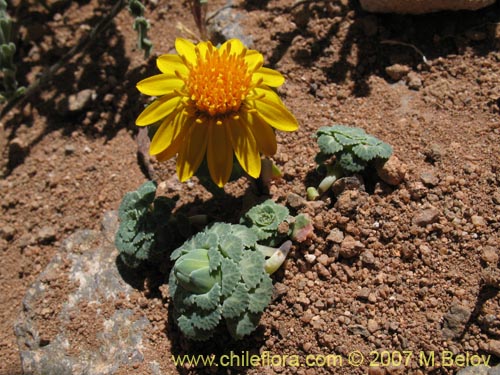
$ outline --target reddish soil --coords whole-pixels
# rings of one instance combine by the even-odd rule
[[[168,298],[163,287],[146,285],[126,303],[153,323],[144,343],[146,360],[156,360],[164,374],[218,373],[216,368],[175,367],[170,354],[229,354],[230,350],[296,355],[303,361],[308,354],[340,354],[345,358],[355,350],[374,360],[376,351],[442,352],[491,354],[491,365],[500,362],[499,230],[500,226],[500,3],[476,12],[448,12],[419,16],[374,15],[363,12],[356,1],[241,0],[234,3],[244,30],[264,56],[267,64],[283,73],[287,82],[277,90],[300,124],[299,132],[278,134],[279,148],[274,160],[285,176],[270,187],[271,197],[285,204],[293,192],[305,198],[306,187],[320,183],[313,160],[318,148],[312,136],[319,127],[337,123],[358,126],[393,146],[395,155],[409,168],[405,181],[395,188],[379,182],[365,193],[357,192],[298,207],[294,212],[306,212],[314,219],[315,237],[295,246],[283,268],[274,277],[277,295],[264,314],[256,334],[237,344],[225,337],[206,345],[186,342],[168,319]],[[184,29],[197,30],[186,2],[151,1],[146,4],[154,50],[148,61],[138,49],[130,15],[124,9],[90,49],[77,55],[56,74],[53,80],[21,107],[12,111],[3,119],[0,230],[0,375],[14,375],[22,372],[13,329],[26,290],[53,257],[63,240],[79,228],[98,229],[103,212],[117,208],[124,193],[135,189],[147,179],[138,158],[134,120],[148,101],[135,90],[135,82],[156,72],[154,57],[172,50],[176,36],[190,37]],[[46,8],[36,2],[23,2],[15,8],[20,26],[18,43],[18,81],[27,86],[45,68],[57,61],[110,10],[107,2],[95,0],[73,2],[48,0]],[[182,185],[176,180],[173,160],[161,165],[153,163],[164,194],[181,196],[177,207],[194,213],[208,212],[218,219],[236,218],[252,189],[245,178],[226,185],[226,198],[217,200],[194,180]],[[232,373],[265,374],[386,374],[454,374],[458,367],[425,367],[413,359],[405,369],[344,366],[340,368],[277,366],[262,368],[234,368]],[[470,317],[450,336],[446,334],[446,315],[458,304]],[[75,111],[68,111],[67,98],[86,89],[93,90],[89,103]],[[348,258],[339,235],[358,241],[359,252]],[[147,365],[124,370],[119,374],[150,374]],[[225,4],[220,0],[209,2],[209,11],[215,11]],[[82,309],[78,322],[85,322],[92,309]],[[419,221],[419,216],[435,212],[429,223]],[[93,340],[82,338],[82,345],[91,345]],[[48,313],[46,325],[55,324]]]

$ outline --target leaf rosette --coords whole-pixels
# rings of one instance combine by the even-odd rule
[[[175,263],[169,276],[169,288],[174,308],[174,318],[183,334],[190,339],[203,341],[209,339],[224,324],[233,338],[240,339],[254,331],[258,324],[261,314],[270,302],[272,293],[272,280],[265,270],[265,256],[256,249],[258,239],[254,231],[242,225],[234,225],[221,223],[216,224],[194,236],[171,254],[171,258]]]
[[[269,199],[264,202],[251,208],[247,213],[242,216],[240,223],[245,225],[250,228],[255,234],[259,242],[271,245],[276,245],[281,239],[278,232],[278,226],[287,219],[289,215],[289,210],[284,206],[277,204],[273,200]]]
[[[391,155],[393,151],[392,147],[388,144],[369,134],[360,128],[341,125],[321,127],[316,133],[318,146],[320,150],[315,159],[318,165],[318,171],[326,176],[321,182],[318,189],[321,194],[327,191],[337,179],[345,176],[364,172],[368,166],[374,166],[378,163],[384,163]],[[316,191],[311,189],[307,196],[313,197],[317,197]]]

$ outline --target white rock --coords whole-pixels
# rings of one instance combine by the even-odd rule
[[[421,14],[445,10],[476,10],[490,5],[496,2],[494,0],[360,0],[361,5],[364,10],[372,12],[385,13]]]

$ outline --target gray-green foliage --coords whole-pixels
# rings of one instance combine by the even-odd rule
[[[130,12],[135,18],[133,27],[137,31],[138,35],[138,48],[144,50],[145,57],[148,58],[152,49],[153,45],[150,39],[148,39],[147,34],[150,27],[150,23],[144,16],[144,6],[140,0],[129,0],[129,8]]]
[[[249,227],[256,235],[259,242],[268,245],[275,245],[283,238],[280,238],[278,230],[279,225],[287,219],[289,212],[287,208],[274,202],[273,200],[269,199],[264,202],[251,208],[249,211],[244,214],[240,220],[240,224],[243,224]]]
[[[318,137],[317,142],[320,149],[316,159],[320,165],[332,156],[336,156],[336,161],[345,172],[355,173],[361,171],[372,161],[378,159],[388,159],[391,155],[393,150],[391,146],[373,136],[368,134],[361,128],[339,125],[335,125],[330,127],[321,127],[317,132]]]
[[[254,331],[266,306],[270,303],[272,292],[272,282],[264,267],[266,257],[256,249],[258,238],[254,231],[242,225],[220,223],[216,223],[193,237],[172,253],[171,258],[175,263],[171,271],[169,281],[169,290],[173,301],[175,321],[185,336],[194,340],[208,340],[221,325],[225,325],[233,338],[240,339]]]
[[[328,127],[321,127],[317,132],[317,141],[320,151],[315,158],[318,165],[318,171],[326,176],[321,182],[318,189],[321,194],[329,189],[336,179],[350,174],[363,172],[370,165],[374,166],[378,162],[385,162],[392,154],[392,147],[388,144],[371,135],[367,134],[363,129],[355,127],[350,127],[342,125],[336,125]],[[310,199],[314,199],[318,195],[313,187],[308,190],[308,195]]]
[[[189,234],[189,223],[187,219],[177,216],[174,221],[171,212],[175,205],[174,200],[164,197],[155,198],[156,192],[156,185],[152,180],[144,184],[136,191],[126,193],[122,201],[118,212],[120,223],[115,239],[115,244],[120,253],[120,257],[127,266],[135,268],[146,262],[160,262],[166,258],[167,251],[181,238]]]
[[[0,0],[0,68],[3,76],[2,83],[3,86],[0,93],[0,102],[2,101],[9,100],[20,95],[24,92],[24,87],[19,87],[16,78],[16,67],[14,63],[14,55],[16,51],[16,47],[11,38],[12,26],[12,21],[7,13],[7,4],[5,0]]]

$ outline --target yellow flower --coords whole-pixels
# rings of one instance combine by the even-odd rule
[[[136,121],[137,126],[149,125],[162,121],[151,142],[150,153],[163,161],[177,155],[176,171],[180,180],[185,181],[193,176],[206,154],[211,179],[221,188],[229,179],[233,163],[233,151],[241,167],[252,177],[257,178],[261,171],[261,154],[272,156],[277,150],[276,138],[272,128],[283,131],[295,131],[298,127],[297,120],[285,107],[272,88],[283,84],[284,78],[278,71],[263,67],[263,55],[254,50],[248,50],[238,39],[231,39],[217,49],[209,42],[201,42],[196,45],[185,39],[177,38],[175,44],[178,55],[168,54],[160,56],[157,60],[157,65],[161,73],[143,80],[136,85],[142,94],[159,97],[139,115]]]

